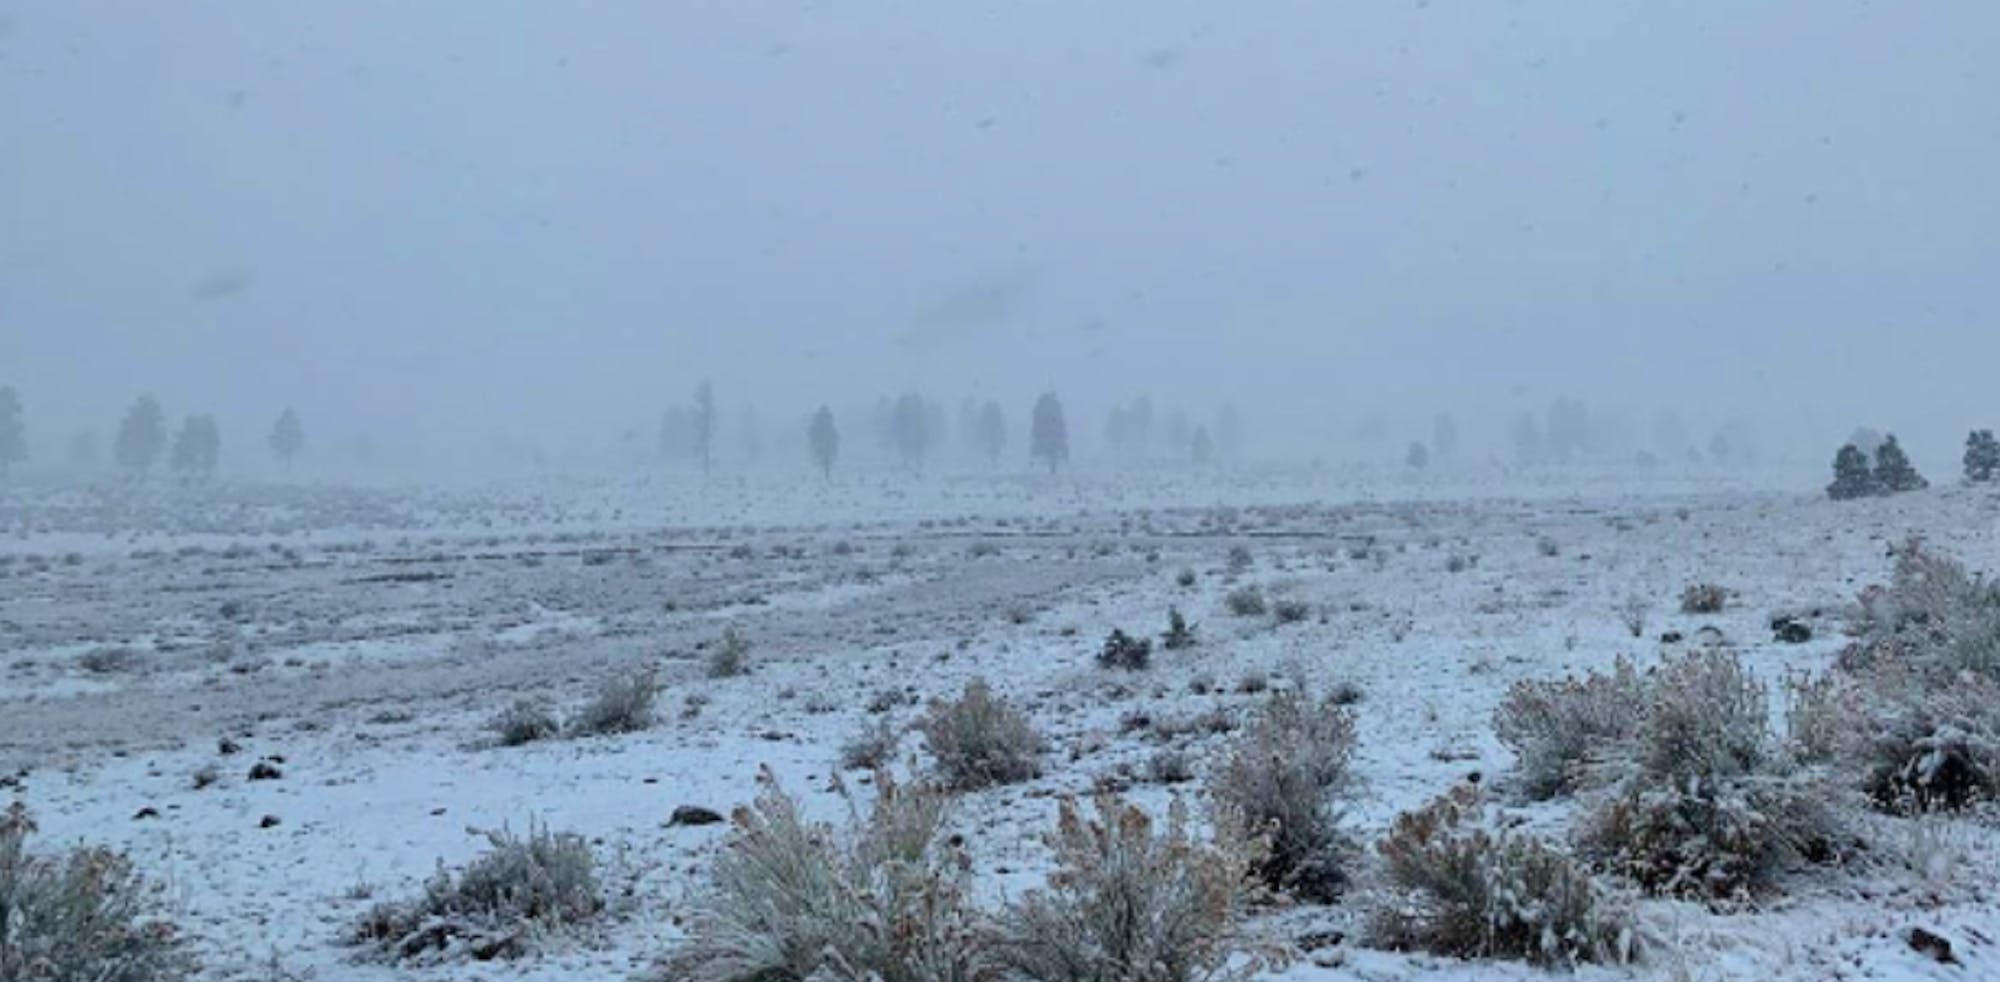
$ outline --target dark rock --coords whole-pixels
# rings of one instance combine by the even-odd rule
[[[1804,622],[1787,617],[1775,620],[1772,625],[1776,641],[1787,644],[1801,644],[1811,641],[1813,637],[1812,628]]]
[[[1669,631],[1662,634],[1659,641],[1664,644],[1676,644],[1684,641],[1684,635],[1678,631]]]
[[[1942,964],[1958,964],[1950,940],[1921,927],[1912,927],[1907,936],[1907,942],[1912,949]]]
[[[274,780],[281,779],[283,775],[279,767],[267,760],[258,762],[252,766],[248,774],[248,779],[252,781]]]
[[[1345,933],[1339,930],[1330,929],[1310,932],[1300,935],[1296,940],[1296,947],[1301,951],[1309,952],[1340,946],[1345,940]]]
[[[262,817],[259,823],[259,829],[268,829],[276,827],[281,824],[281,820],[275,815],[267,814]]]
[[[724,816],[713,810],[697,806],[685,805],[676,808],[671,815],[669,825],[674,826],[702,826],[719,824],[725,821]]]
[[[160,815],[158,810],[150,806],[147,806],[142,808],[132,817],[136,820],[157,819]]]
[[[237,742],[229,738],[225,737],[218,741],[218,752],[223,755],[233,755],[240,752],[242,748]]]

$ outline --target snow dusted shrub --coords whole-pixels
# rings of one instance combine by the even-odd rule
[[[2000,684],[1969,672],[1952,685],[1931,685],[1915,674],[1886,669],[1876,672],[1866,702],[1849,719],[1854,728],[1845,747],[1861,772],[1864,790],[1879,807],[1898,813],[1960,808],[2000,796]]]
[[[729,678],[749,674],[749,644],[734,627],[726,629],[709,654],[706,667],[708,677],[714,679]]]
[[[1549,966],[1594,962],[1628,962],[1635,954],[1636,944],[1630,908],[1579,864],[1540,839],[1506,829],[1493,821],[1476,786],[1462,785],[1420,809],[1397,816],[1389,835],[1378,844],[1388,888],[1375,901],[1370,927],[1377,943],[1399,950],[1416,949],[1461,958],[1518,958]]]
[[[1097,663],[1100,668],[1140,671],[1149,667],[1152,648],[1150,639],[1141,637],[1135,638],[1120,630],[1114,630],[1107,639],[1097,656]]]
[[[1168,614],[1169,629],[1162,637],[1163,646],[1168,650],[1182,650],[1193,646],[1197,643],[1194,626],[1189,625],[1181,611],[1176,607],[1170,607]]]
[[[1712,614],[1719,613],[1724,609],[1727,599],[1727,591],[1721,586],[1710,583],[1691,584],[1683,591],[1681,599],[1681,611],[1686,614]]]
[[[1272,606],[1274,617],[1279,624],[1290,624],[1304,621],[1311,616],[1311,607],[1305,601],[1293,599],[1282,599],[1275,602]]]
[[[1225,608],[1233,615],[1239,617],[1252,617],[1264,615],[1269,608],[1263,591],[1255,584],[1241,586],[1225,595]]]
[[[1038,775],[1043,741],[1022,712],[995,696],[983,678],[969,682],[958,700],[934,702],[926,716],[917,725],[949,788],[964,791],[1028,780]]]
[[[1616,611],[1627,630],[1633,638],[1642,638],[1646,632],[1651,603],[1645,596],[1634,593],[1617,604]]]
[[[900,743],[901,731],[885,718],[878,718],[874,723],[865,726],[846,742],[841,749],[841,766],[845,769],[874,770],[888,763]]]
[[[1075,799],[1062,800],[1056,833],[1049,838],[1057,863],[1045,889],[1029,892],[1002,916],[994,945],[998,960],[1019,978],[1047,982],[1205,982],[1251,978],[1266,962],[1240,933],[1239,923],[1254,885],[1250,875],[1257,851],[1255,843],[1226,830],[1206,844],[1188,834],[1186,810],[1178,799],[1171,806],[1165,827],[1160,830],[1145,812],[1108,794],[1095,799],[1096,820],[1085,820]],[[1250,956],[1233,966],[1229,963],[1239,954]]]
[[[1578,852],[1604,869],[1628,878],[1655,895],[1697,898],[1739,898],[1771,887],[1777,875],[1790,863],[1827,861],[1837,857],[1841,832],[1833,788],[1812,771],[1794,770],[1712,779],[1691,776],[1660,784],[1637,777],[1586,815],[1577,833]]]
[[[539,940],[577,927],[595,919],[604,907],[593,855],[582,837],[531,825],[527,837],[519,837],[504,829],[486,833],[490,848],[456,876],[442,867],[426,885],[422,896],[407,903],[377,905],[353,932],[356,943],[373,944],[394,959],[416,958],[430,952],[460,950],[478,960],[520,957]]]
[[[1232,744],[1222,764],[1211,773],[1209,792],[1218,809],[1218,824],[1234,820],[1245,835],[1269,835],[1269,848],[1253,869],[1268,887],[1312,902],[1332,900],[1345,884],[1349,843],[1338,827],[1340,815],[1334,798],[1350,784],[1349,766],[1355,743],[1354,720],[1348,710],[1329,701],[1316,703],[1300,690],[1288,689],[1275,691]]]
[[[637,732],[650,727],[654,719],[654,704],[658,690],[656,675],[651,667],[615,674],[604,681],[595,697],[569,721],[571,735],[588,736]]]
[[[177,943],[173,926],[155,918],[153,890],[122,855],[98,847],[80,847],[62,856],[39,856],[28,853],[25,842],[37,829],[23,805],[16,801],[0,817],[0,978],[12,982],[169,982],[187,977],[195,966]]]
[[[1495,713],[1494,723],[1498,738],[1515,752],[1522,791],[1533,799],[1545,799],[1576,790],[1590,764],[1622,752],[1625,744],[1635,735],[1645,696],[1644,685],[1630,660],[1619,657],[1609,673],[1590,672],[1582,679],[1515,682]]]
[[[867,816],[852,812],[846,833],[806,821],[767,769],[759,775],[761,790],[753,806],[735,810],[731,837],[714,866],[708,890],[692,920],[689,942],[669,959],[661,978],[684,982],[803,982],[807,980],[872,980],[876,982],[973,982],[994,977],[977,916],[970,902],[968,862],[943,836],[949,801],[941,789],[921,784],[902,786],[886,770],[876,773],[876,797]]]
[[[1749,675],[1734,652],[1703,649],[1663,663],[1646,680],[1647,700],[1638,731],[1638,763],[1648,776],[1659,779],[1740,775],[1759,768],[1770,749],[1766,688]]]
[[[488,723],[488,728],[494,732],[501,746],[513,747],[554,737],[560,733],[560,726],[554,715],[542,703],[529,699],[518,699]]]
[[[1855,689],[1840,674],[1826,672],[1816,675],[1797,675],[1787,678],[1785,688],[1787,700],[1786,729],[1788,751],[1803,762],[1823,764],[1834,761],[1852,737],[1854,726],[1860,712]]]
[[[1705,650],[1667,661],[1648,676],[1629,772],[1622,786],[1596,803],[1578,830],[1579,853],[1655,894],[1715,898],[1739,897],[1768,887],[1787,864],[1802,861],[1818,862],[1837,858],[1843,835],[1834,788],[1821,773],[1782,755],[1770,730],[1767,693],[1730,651]]]
[[[1842,754],[1876,805],[1895,812],[1962,807],[2000,794],[2000,586],[1970,573],[1955,559],[1928,550],[1914,538],[1899,549],[1890,583],[1865,590],[1848,630],[1857,639],[1842,654],[1838,666],[1847,673],[1852,696]]]

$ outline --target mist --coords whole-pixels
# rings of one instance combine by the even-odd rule
[[[0,383],[19,390],[37,462],[56,460],[79,430],[107,438],[137,394],[157,393],[168,414],[215,413],[231,467],[266,467],[261,441],[281,408],[295,405],[319,449],[358,444],[440,468],[534,449],[577,467],[654,439],[663,415],[712,378],[729,438],[740,410],[755,405],[771,457],[809,467],[800,446],[807,412],[828,403],[847,419],[881,397],[916,390],[952,410],[964,397],[1002,401],[1017,431],[1038,392],[1061,393],[1086,456],[1112,407],[1141,395],[1204,420],[1239,405],[1263,458],[1397,460],[1442,411],[1456,414],[1478,454],[1504,454],[1510,418],[1573,397],[1643,442],[1659,413],[1678,413],[1698,444],[1732,420],[1753,424],[1765,455],[1823,461],[1856,425],[1897,430],[1917,456],[1941,460],[1995,410],[1993,305],[2000,154],[1991,4],[1772,3],[1750,10],[1698,4],[1092,4],[0,3]]]

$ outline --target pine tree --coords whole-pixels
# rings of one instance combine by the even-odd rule
[[[1827,490],[1829,497],[1837,501],[1850,500],[1872,496],[1877,493],[1874,476],[1867,457],[1858,447],[1851,443],[1841,446],[1834,462],[1834,480]]]
[[[11,387],[0,387],[0,479],[6,478],[14,465],[25,461],[29,455],[22,418],[22,407],[17,394]]]
[[[1876,452],[1874,480],[1878,493],[1889,494],[1918,490],[1928,487],[1928,482],[1918,474],[1893,434],[1888,434]]]
[[[1413,470],[1423,470],[1427,468],[1430,462],[1430,454],[1422,442],[1412,442],[1409,446],[1406,456],[1406,465]]]
[[[287,407],[279,415],[267,440],[270,449],[278,457],[288,470],[294,457],[303,449],[305,440],[300,419],[294,408]]]
[[[897,399],[892,410],[891,425],[893,440],[899,457],[905,465],[920,470],[928,454],[932,441],[932,418],[924,399],[915,393],[906,393]]]
[[[1214,454],[1214,444],[1206,424],[1197,424],[1190,441],[1190,455],[1193,463],[1198,467],[1204,467],[1210,463]]]
[[[1031,460],[1043,462],[1052,474],[1069,459],[1069,441],[1063,407],[1053,391],[1040,395],[1033,409],[1031,424]]]
[[[717,427],[715,398],[711,382],[705,379],[697,387],[694,398],[694,411],[692,417],[694,448],[702,463],[704,477],[711,472],[715,437]]]
[[[1455,456],[1459,442],[1459,430],[1455,419],[1449,412],[1437,415],[1433,421],[1432,448],[1436,457],[1442,460],[1449,460]]]
[[[129,409],[120,424],[114,447],[114,457],[119,467],[141,478],[158,459],[166,445],[166,434],[163,413],[158,401],[151,395],[141,396]]]
[[[809,444],[814,461],[822,469],[824,479],[830,480],[831,469],[837,457],[839,448],[839,435],[832,410],[822,405],[813,416],[808,431]]]
[[[211,416],[189,416],[184,421],[174,441],[169,460],[170,468],[187,481],[212,477],[219,463],[219,430]]]
[[[2000,441],[1996,441],[1993,431],[1989,429],[1974,430],[1968,438],[1964,458],[1965,479],[1970,483],[1986,483],[1993,480],[1996,472],[2000,472]]]
[[[1004,412],[998,402],[988,400],[980,410],[977,427],[978,431],[977,443],[981,452],[985,454],[990,465],[997,465],[1005,447],[1006,435]]]

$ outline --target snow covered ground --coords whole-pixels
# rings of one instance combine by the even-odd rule
[[[760,765],[829,819],[845,808],[830,789],[842,743],[887,711],[898,724],[979,676],[1029,712],[1051,743],[1044,777],[965,797],[954,818],[993,897],[1038,883],[1057,797],[1113,783],[1150,808],[1200,787],[1146,784],[1145,763],[1160,746],[1138,723],[1250,708],[1257,678],[1358,686],[1360,791],[1345,821],[1363,841],[1469,774],[1504,775],[1510,755],[1494,738],[1490,713],[1510,683],[1607,665],[1620,653],[1646,661],[1711,627],[1767,680],[1825,665],[1842,644],[1840,614],[1862,587],[1888,576],[1888,545],[1920,533],[1977,569],[2000,568],[2000,498],[1955,488],[1837,506],[1807,492],[1587,482],[1582,491],[1276,475],[1185,486],[1159,475],[1053,486],[1026,480],[857,481],[832,490],[723,481],[702,491],[633,480],[505,493],[230,488],[203,506],[56,489],[11,490],[0,515],[0,790],[33,808],[46,844],[85,841],[113,844],[169,885],[174,913],[214,979],[271,979],[274,964],[324,980],[628,978],[671,949],[721,828],[668,826],[680,804],[726,811],[751,799]],[[1584,977],[1826,979],[2000,977],[2000,836],[1989,818],[1947,822],[1944,872],[1910,870],[1915,822],[1868,816],[1871,851],[1843,868],[1798,871],[1783,894],[1739,911],[1657,900],[1641,906],[1650,949],[1641,965]],[[342,941],[363,910],[479,853],[482,829],[536,822],[589,835],[612,872],[613,915],[599,932],[516,963],[387,966]],[[611,674],[648,664],[659,668],[661,721],[645,733],[496,748],[486,727],[496,712],[523,696],[573,708]],[[1518,978],[1542,974],[1526,967],[1367,951],[1350,942],[1295,962],[1284,978]],[[1157,635],[1173,605],[1198,624],[1199,646],[1158,654],[1145,674],[1100,671],[1092,658],[1112,628]],[[1222,598],[1243,583],[1311,605],[1303,622],[1230,616]],[[1273,931],[1357,933],[1359,911],[1342,905],[1270,915]],[[704,652],[731,626],[750,642],[750,675],[707,679]],[[1734,591],[1720,615],[1681,614],[1681,588],[1702,580]],[[1904,943],[1911,925],[1950,937],[1964,966],[1939,966]],[[1768,623],[1781,610],[1808,620],[1814,640],[1781,645]],[[1560,832],[1568,813],[1560,804],[1519,808],[1525,822]],[[1183,737],[1200,773],[1228,738]],[[1642,600],[1645,637],[1634,639],[1621,608]],[[257,761],[276,762],[280,779],[248,780]],[[1253,562],[1232,572],[1227,556],[1241,545]]]

